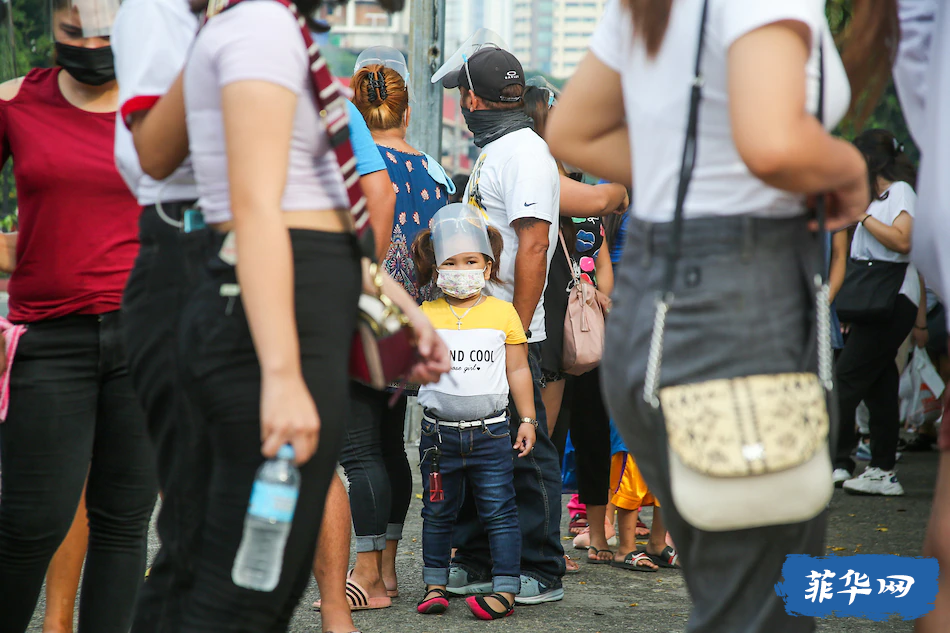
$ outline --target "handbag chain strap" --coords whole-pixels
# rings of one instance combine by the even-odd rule
[[[654,409],[660,409],[659,388],[666,320],[674,298],[673,290],[676,276],[676,265],[681,253],[685,201],[696,162],[699,112],[704,80],[701,66],[708,7],[708,0],[704,0],[702,11],[686,133],[684,144],[671,236],[662,290],[656,295],[654,323],[651,337],[643,395],[644,400]],[[818,371],[819,379],[823,387],[830,392],[833,387],[832,372],[832,353],[830,339],[830,314],[829,297],[830,291],[825,270],[825,258],[822,250],[820,271],[814,278],[816,292]],[[819,89],[817,115],[819,122],[823,122],[824,106],[824,85],[823,46],[819,44]],[[820,235],[824,236],[825,224],[824,196],[819,196],[816,205]]]
[[[341,171],[350,206],[350,212],[362,255],[375,263],[376,259],[374,240],[365,198],[356,169],[357,162],[350,139],[348,110],[345,97],[333,77],[319,47],[314,41],[305,18],[301,16],[295,4],[289,0],[273,0],[283,5],[290,11],[300,27],[300,31],[309,56],[311,77],[315,104],[322,120]],[[237,5],[244,0],[211,0],[204,21]]]

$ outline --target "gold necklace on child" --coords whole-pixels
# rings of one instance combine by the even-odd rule
[[[472,309],[481,303],[485,295],[481,295],[475,303],[471,306],[460,316],[455,312],[451,304],[446,302],[451,312],[455,317],[457,321],[458,330],[461,331],[462,321]]]

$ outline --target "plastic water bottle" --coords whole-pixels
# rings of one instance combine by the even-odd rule
[[[237,586],[258,591],[269,592],[275,589],[279,581],[286,542],[289,534],[298,498],[300,482],[299,472],[294,463],[294,450],[289,444],[280,448],[276,458],[266,461],[258,470],[254,483],[244,526],[243,537],[232,568],[232,580]]]

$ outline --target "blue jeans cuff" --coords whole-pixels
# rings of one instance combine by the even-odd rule
[[[404,525],[402,524],[389,523],[387,526],[386,540],[391,541],[398,541],[402,540],[403,536],[403,531]]]
[[[494,576],[492,580],[493,592],[500,592],[511,593],[516,595],[520,593],[521,581],[520,576]]]
[[[387,537],[384,533],[383,535],[356,536],[356,552],[360,553],[381,551],[385,550]]]
[[[448,584],[449,574],[449,568],[432,568],[424,567],[423,572],[423,580],[426,585],[435,585],[444,586]]]

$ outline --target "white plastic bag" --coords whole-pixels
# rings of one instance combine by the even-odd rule
[[[856,421],[860,435],[870,435],[869,424],[870,413],[864,401],[861,401],[856,410]]]
[[[941,414],[941,399],[944,389],[944,384],[925,349],[915,347],[911,361],[907,366],[901,378],[901,417],[909,428],[918,428],[924,423],[937,421]]]

